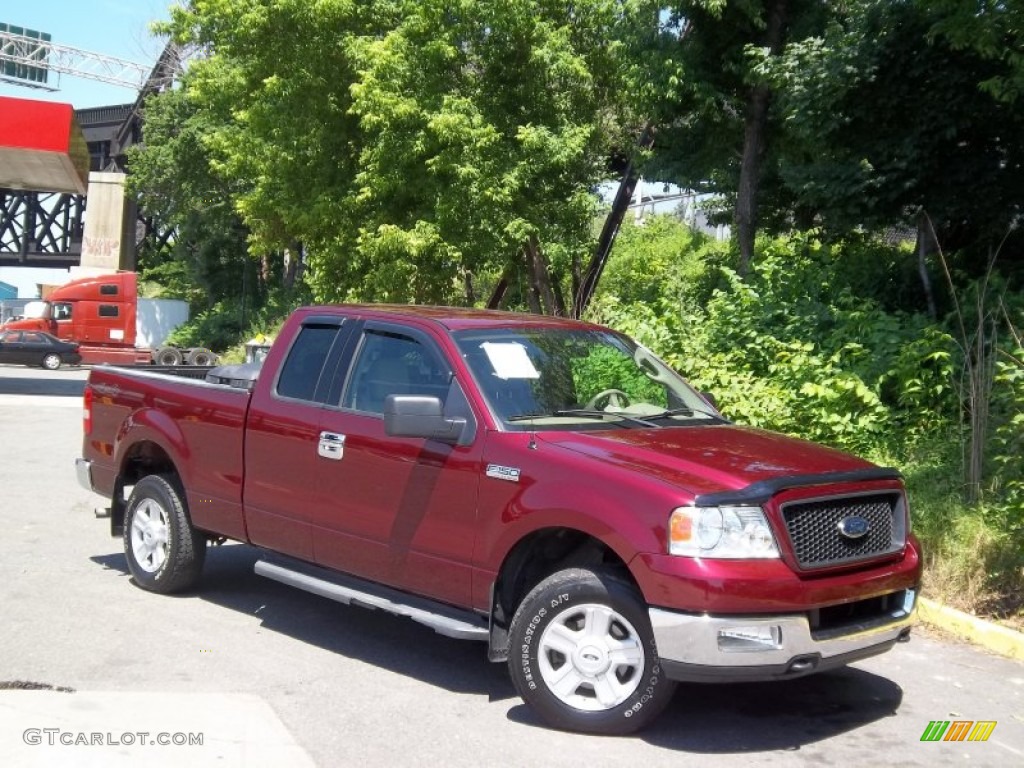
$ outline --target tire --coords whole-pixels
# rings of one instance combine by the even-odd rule
[[[153,360],[156,365],[167,366],[175,366],[183,364],[183,357],[181,351],[174,347],[165,346],[158,349],[153,356]]]
[[[639,730],[655,719],[670,702],[676,683],[667,679],[658,658],[646,604],[633,586],[604,569],[572,568],[555,573],[536,586],[519,605],[510,627],[509,671],[518,693],[548,725],[561,729],[594,734],[621,735]]]
[[[187,589],[196,583],[201,575],[206,553],[206,537],[193,528],[181,492],[166,476],[150,475],[140,480],[135,486],[125,510],[123,541],[127,562],[132,576],[137,585],[148,591],[167,594]]]
[[[44,369],[53,371],[59,369],[62,363],[60,355],[56,353],[49,353],[44,356],[41,364]]]
[[[194,366],[209,366],[216,365],[218,359],[217,355],[208,349],[204,348],[196,348],[189,351],[186,364]]]

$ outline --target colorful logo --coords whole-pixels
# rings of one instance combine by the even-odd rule
[[[997,721],[930,721],[921,737],[920,741],[987,741],[997,725]]]

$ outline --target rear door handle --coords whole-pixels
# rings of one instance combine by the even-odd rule
[[[320,433],[318,447],[318,455],[321,457],[334,460],[342,460],[344,452],[345,435],[331,432],[324,431]]]

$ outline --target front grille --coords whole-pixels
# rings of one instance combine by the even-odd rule
[[[906,540],[899,494],[886,493],[814,500],[787,504],[782,507],[782,514],[796,560],[801,568],[811,569],[872,559],[901,550]],[[868,522],[868,532],[860,538],[849,538],[841,533],[840,524],[849,518],[862,518]]]

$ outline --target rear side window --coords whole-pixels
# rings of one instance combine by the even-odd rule
[[[118,305],[100,304],[98,310],[99,317],[118,317],[119,313],[119,309]]]
[[[118,295],[118,288],[117,284],[101,284],[100,289],[100,295]]]
[[[315,397],[317,386],[323,371],[326,360],[341,329],[337,326],[307,326],[302,328],[285,361],[277,385],[277,394],[283,397],[320,402]]]

